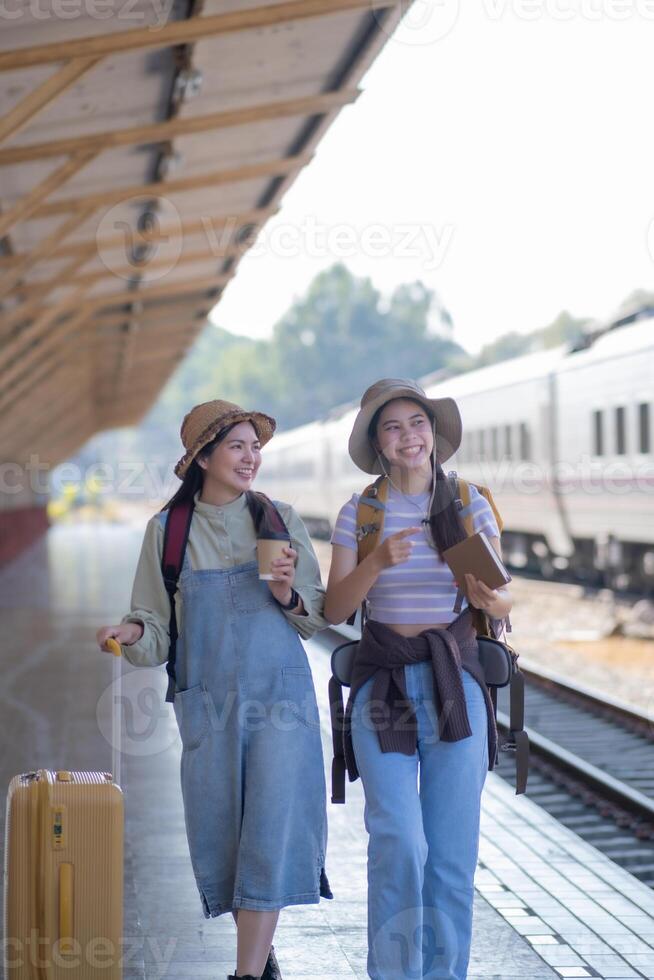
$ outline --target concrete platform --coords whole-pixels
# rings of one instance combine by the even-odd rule
[[[93,769],[110,767],[111,750],[99,727],[106,729],[106,696],[111,683],[111,658],[98,650],[93,637],[99,625],[118,621],[126,609],[141,538],[140,529],[99,525],[58,528],[0,573],[0,654],[1,658],[0,713],[3,723],[0,775],[4,787],[14,773],[40,767]],[[654,977],[654,898],[651,892],[535,806],[490,774],[485,788],[481,853],[469,980],[544,980],[551,977]],[[134,670],[126,662],[123,693],[135,710],[126,732],[122,779],[126,801],[125,979],[223,980],[235,965],[235,928],[229,916],[204,920],[188,857],[179,784],[180,744],[172,709],[164,703],[165,670]],[[283,910],[275,942],[285,979],[366,978],[365,838],[361,783],[349,784],[346,806],[329,806],[330,830],[327,869],[335,900]],[[331,761],[326,691],[329,665],[325,650],[315,641],[307,646],[321,704],[326,767]]]

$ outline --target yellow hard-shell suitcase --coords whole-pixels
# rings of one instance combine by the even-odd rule
[[[5,980],[120,980],[122,975],[123,895],[123,795],[118,783],[120,717],[114,712],[114,773],[40,770],[14,776],[9,785],[6,816],[4,892],[5,927],[4,960]],[[112,640],[114,667],[114,702],[120,711],[120,646]]]

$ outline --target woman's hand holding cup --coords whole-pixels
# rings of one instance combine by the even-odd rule
[[[290,600],[295,577],[295,565],[298,555],[297,551],[287,544],[283,549],[282,556],[274,559],[270,562],[271,571],[274,577],[266,581],[275,599],[282,604],[287,604]]]
[[[281,534],[273,533],[257,538],[257,553],[259,568],[259,579],[266,581],[275,599],[283,604],[287,604],[291,598],[291,591],[295,577],[295,564],[298,554],[291,546],[289,538]]]

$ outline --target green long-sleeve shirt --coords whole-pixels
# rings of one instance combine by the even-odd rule
[[[170,606],[161,571],[164,531],[156,514],[148,522],[134,580],[130,613],[121,621],[141,623],[144,630],[142,638],[132,645],[122,647],[126,659],[135,666],[155,666],[166,662],[169,648],[169,627]],[[251,517],[244,493],[227,505],[219,506],[200,501],[197,496],[187,546],[187,554],[193,571],[215,568],[225,569],[256,560],[256,538]],[[290,533],[292,546],[298,553],[294,586],[302,599],[306,615],[283,612],[302,638],[307,638],[328,625],[323,616],[324,593],[317,559],[304,524],[290,504],[278,503],[278,508]],[[178,590],[176,597],[176,612],[178,627],[181,633],[183,621],[183,601]]]

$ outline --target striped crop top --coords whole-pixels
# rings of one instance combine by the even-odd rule
[[[410,538],[416,543],[409,561],[385,569],[380,573],[368,595],[370,618],[388,624],[421,624],[450,623],[459,615],[453,611],[457,591],[452,573],[447,564],[440,560],[437,551],[430,547],[424,527]],[[389,486],[389,491],[381,540],[405,528],[419,525],[426,512],[430,494],[406,495]],[[330,543],[357,550],[355,531],[359,494],[353,494],[339,513]],[[471,497],[470,502],[475,532],[483,531],[490,537],[499,537],[499,531],[491,506],[472,484],[470,488]],[[461,609],[465,609],[468,604],[464,596]]]

